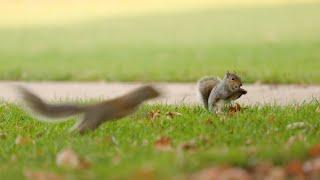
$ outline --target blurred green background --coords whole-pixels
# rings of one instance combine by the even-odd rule
[[[249,0],[233,1],[229,0],[225,1],[192,0],[186,1],[179,0],[171,1],[166,0],[109,1],[54,1],[15,1],[1,2],[0,11],[2,15],[0,19],[0,79],[9,80],[100,81],[149,81],[192,82],[205,75],[223,75],[226,70],[235,71],[242,75],[246,83],[262,82],[267,83],[320,83],[320,1],[255,1]]]

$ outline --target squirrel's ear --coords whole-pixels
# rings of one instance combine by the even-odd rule
[[[226,77],[229,77],[230,76],[230,72],[228,70],[226,73]]]

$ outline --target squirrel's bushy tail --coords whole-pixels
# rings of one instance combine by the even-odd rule
[[[63,118],[79,114],[83,114],[83,116],[70,131],[76,131],[82,134],[90,130],[94,130],[98,127],[105,122],[113,120],[120,119],[131,114],[135,112],[138,106],[145,101],[154,98],[158,97],[160,94],[154,87],[150,86],[143,86],[139,88],[121,96],[120,97],[105,101],[100,103],[88,105],[64,104],[49,104],[45,102],[39,97],[28,90],[22,87],[17,87],[23,99],[26,103],[28,108],[29,109],[37,114],[34,115],[40,115],[44,117],[54,118],[56,120],[50,122],[59,122],[56,118]]]
[[[199,95],[200,100],[203,104],[206,109],[208,109],[208,101],[210,94],[212,90],[221,80],[215,77],[211,77],[207,76],[209,77],[204,77],[199,80],[198,79],[197,86],[197,91]]]
[[[45,102],[39,97],[24,87],[18,86],[17,88],[21,94],[23,99],[27,105],[28,105],[30,110],[38,114],[39,115],[49,118],[63,118],[75,115],[84,112],[86,109],[86,107],[82,106],[67,104],[58,104],[60,105],[49,104]]]

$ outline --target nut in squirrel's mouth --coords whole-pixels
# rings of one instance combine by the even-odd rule
[[[243,89],[242,88],[242,92],[243,94],[247,94],[247,91]]]

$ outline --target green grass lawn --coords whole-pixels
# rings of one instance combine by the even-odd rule
[[[221,75],[227,70],[240,72],[246,82],[262,81],[268,83],[320,83],[320,3],[311,4],[285,5],[247,7],[211,8],[188,12],[158,13],[127,17],[114,17],[84,20],[77,23],[71,24],[6,27],[0,27],[0,80],[74,80],[87,81],[96,80],[119,81],[194,81],[205,74]]]
[[[54,172],[68,178],[107,178],[138,178],[148,169],[156,177],[164,179],[168,177],[183,177],[202,168],[218,164],[228,164],[247,168],[258,162],[269,160],[277,165],[282,165],[292,160],[305,160],[308,156],[307,150],[313,145],[319,143],[320,133],[319,134],[320,117],[316,109],[318,105],[315,103],[296,106],[279,107],[275,106],[255,107],[246,107],[239,112],[232,116],[218,117],[212,115],[199,107],[193,106],[162,106],[158,105],[144,106],[135,114],[122,120],[105,124],[96,131],[82,136],[77,135],[73,136],[66,132],[73,123],[49,124],[38,122],[23,112],[16,106],[8,104],[2,104],[0,108],[0,130],[1,134],[0,147],[0,172],[2,179],[21,179],[25,170]],[[57,167],[55,162],[56,154],[64,148],[70,148],[90,162],[91,167],[83,170],[74,170]],[[169,137],[172,141],[172,151],[160,151],[154,147],[154,142],[160,137]],[[18,135],[34,139],[34,144],[16,145],[15,140]],[[195,148],[191,151],[184,150],[179,151],[180,144],[195,140]],[[300,122],[309,123],[309,127],[288,130],[287,126],[294,122]],[[287,148],[289,138],[300,134],[305,138],[305,142],[297,141]],[[162,115],[152,121],[148,113],[154,110],[160,110]],[[165,116],[165,112],[180,112],[181,116],[175,116],[171,119]]]

